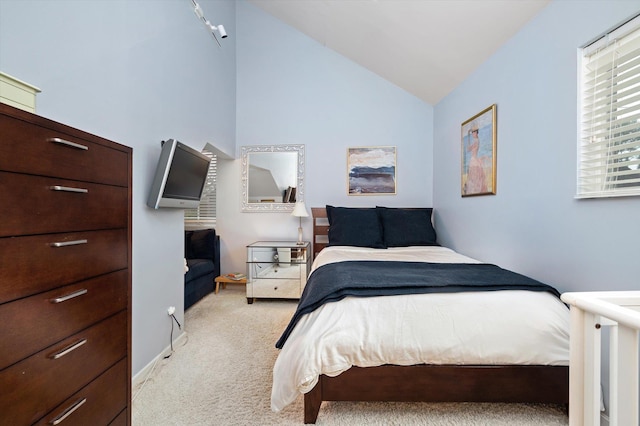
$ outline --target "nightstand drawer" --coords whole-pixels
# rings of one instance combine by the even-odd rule
[[[261,264],[262,267],[258,268],[254,266],[255,272],[253,275],[256,279],[279,279],[277,280],[288,279],[299,280],[303,278],[306,268],[303,267],[306,265],[284,264]]]
[[[247,285],[247,293],[248,297],[261,298],[299,298],[301,293],[300,284],[300,280],[282,279],[256,279]]]

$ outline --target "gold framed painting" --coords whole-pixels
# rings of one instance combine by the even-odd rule
[[[481,195],[496,195],[496,149],[497,143],[496,139],[497,129],[496,124],[497,107],[495,103],[461,124],[461,197]]]
[[[396,147],[386,146],[379,146],[377,147],[360,147],[348,148],[348,195],[391,195],[396,194]]]

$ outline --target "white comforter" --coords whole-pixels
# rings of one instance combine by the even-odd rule
[[[569,365],[569,310],[559,299],[549,293],[515,290],[476,292],[424,294],[359,298],[348,297],[339,302],[328,303],[301,318],[283,347],[274,365],[271,404],[272,411],[279,411],[295,400],[300,393],[306,393],[314,387],[320,374],[335,376],[354,366],[365,367],[387,364],[404,365],[423,364],[512,364]],[[480,263],[444,247],[416,247],[381,249],[346,247],[327,247],[321,251],[313,263],[312,271],[324,264],[346,260],[385,260],[457,263]]]

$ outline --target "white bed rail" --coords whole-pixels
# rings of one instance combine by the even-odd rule
[[[610,327],[610,356],[609,371],[610,375],[609,416],[609,426],[638,425],[639,371],[640,291],[614,291],[612,292],[572,292],[562,294],[561,299],[571,307],[569,426],[591,426],[600,425],[601,328],[605,326]]]

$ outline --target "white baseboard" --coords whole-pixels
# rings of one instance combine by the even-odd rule
[[[149,377],[158,362],[171,353],[171,345],[168,345],[153,359],[132,378],[132,396],[135,397],[140,389]],[[183,341],[187,339],[187,333],[184,331],[173,340],[174,352],[177,347],[184,345]]]

